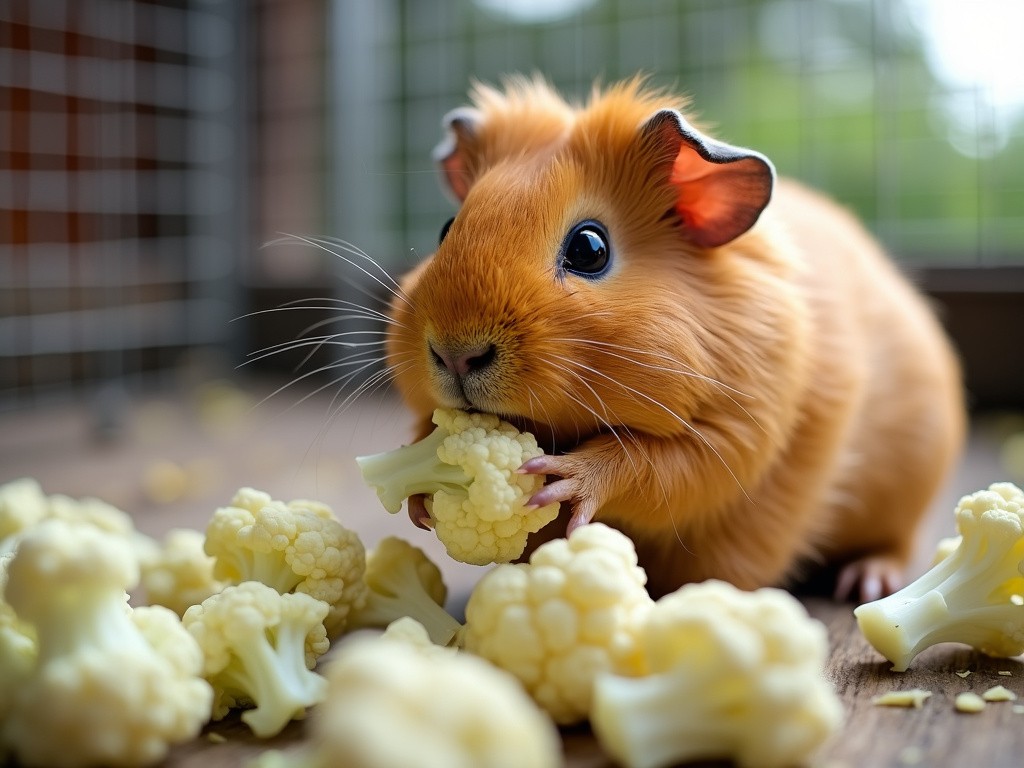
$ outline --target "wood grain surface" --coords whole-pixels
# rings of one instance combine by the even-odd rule
[[[361,482],[351,459],[356,455],[390,448],[409,440],[409,422],[399,403],[367,400],[338,416],[329,394],[300,401],[298,396],[262,398],[268,387],[240,390],[224,385],[212,390],[205,385],[131,401],[113,425],[86,403],[30,408],[0,415],[0,483],[21,476],[36,476],[46,492],[102,498],[132,513],[140,530],[158,537],[173,527],[203,527],[213,509],[227,502],[236,488],[251,484],[278,498],[316,498],[330,504],[370,547],[385,535],[402,535],[428,551],[442,566],[455,610],[484,571],[450,562],[430,534],[413,529],[404,515],[388,516]],[[957,713],[953,701],[957,693],[1004,685],[1024,700],[1024,666],[1020,659],[992,659],[955,645],[938,646],[921,654],[906,673],[893,673],[857,631],[851,606],[820,598],[805,598],[808,610],[828,626],[831,653],[826,672],[843,701],[847,716],[840,734],[819,753],[814,765],[824,768],[875,768],[912,766],[995,768],[1024,765],[1024,718],[1011,703],[991,703],[979,714]],[[244,766],[265,749],[298,750],[304,741],[304,723],[295,721],[276,739],[259,742],[235,716],[210,726],[200,738],[175,748],[162,768],[232,768]],[[998,464],[998,431],[976,422],[970,450],[925,529],[915,570],[923,570],[938,537],[952,533],[952,506],[958,496],[1004,478]],[[585,727],[564,731],[565,763],[568,768],[612,766]],[[933,693],[919,710],[875,706],[872,698],[888,690],[926,689]]]

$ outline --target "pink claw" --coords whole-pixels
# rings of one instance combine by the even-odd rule
[[[589,500],[585,500],[578,504],[567,524],[566,533],[568,537],[574,530],[592,522],[597,510],[595,504]]]
[[[552,504],[570,500],[576,488],[576,481],[569,479],[560,479],[543,486],[529,500],[526,505],[528,509],[534,509]]]
[[[542,455],[527,460],[516,472],[520,474],[552,474],[556,475],[560,474],[559,464],[560,464],[558,457],[547,455]]]

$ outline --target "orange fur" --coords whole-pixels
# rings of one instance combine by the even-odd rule
[[[443,245],[402,284],[408,300],[395,300],[387,354],[399,389],[426,429],[430,412],[440,404],[495,412],[534,432],[543,446],[560,454],[559,474],[573,479],[572,505],[594,507],[598,519],[620,528],[634,539],[655,593],[714,576],[747,588],[787,583],[807,559],[840,563],[868,556],[907,560],[917,523],[958,452],[964,421],[958,365],[927,306],[852,217],[824,198],[789,181],[777,184],[772,201],[752,230],[719,248],[703,249],[688,243],[670,212],[676,200],[662,146],[638,139],[638,128],[659,109],[679,107],[680,100],[633,80],[594,94],[586,105],[569,106],[540,81],[515,80],[504,93],[479,86],[474,94],[480,129],[461,136],[467,196]],[[600,220],[611,234],[615,270],[601,281],[557,274],[555,258],[567,230],[582,219]],[[461,393],[453,392],[432,358],[428,342],[457,352],[495,344],[495,361]]]

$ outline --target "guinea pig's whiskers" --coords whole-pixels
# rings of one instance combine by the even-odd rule
[[[754,400],[754,396],[743,392],[719,380],[698,371],[692,367],[665,354],[660,352],[629,347],[615,343],[583,338],[563,338],[558,341],[593,347],[596,351],[643,368],[677,374],[706,382],[712,385],[728,399],[761,431],[767,433],[765,429],[743,404],[738,401],[733,395]],[[650,364],[624,353],[652,356],[682,368]]]
[[[363,274],[388,292],[398,300],[408,304],[409,300],[395,279],[375,260],[362,250],[344,240],[312,237],[285,233],[282,237],[269,242],[266,246],[278,245],[287,243],[308,245],[331,254]],[[372,299],[373,295],[354,282],[350,283]],[[345,253],[373,266],[373,270],[368,269]]]
[[[542,400],[536,396],[533,387],[527,384],[526,391],[529,417],[535,426],[547,425],[551,424],[547,409],[544,405]],[[546,452],[550,453],[554,452],[556,443],[554,428],[548,425],[548,430],[549,434],[546,445],[548,446]],[[543,446],[540,435],[535,434],[538,444]],[[538,418],[538,408],[541,413],[541,418]]]
[[[306,396],[306,398],[331,387],[337,387],[336,391],[327,409],[328,415],[323,421],[317,433],[306,450],[305,457],[309,456],[315,446],[322,446],[332,424],[368,390],[374,390],[381,386],[385,386],[390,382],[391,370],[387,368],[374,372],[343,399],[339,402],[339,397],[352,377],[358,375],[377,361],[371,359],[364,362],[363,366],[341,377],[337,377]]]
[[[635,463],[631,452],[620,432],[624,433],[635,448],[640,449],[647,463],[653,465],[650,458],[634,438],[628,427],[622,425],[619,419],[610,412],[607,404],[583,374],[572,369],[569,364],[577,364],[557,356],[549,355],[552,366],[576,378],[592,394],[604,413],[599,413],[597,409],[586,402],[583,398],[579,397],[568,391],[563,392],[567,397],[575,402],[584,410],[589,413],[616,439],[630,463],[634,472],[639,478],[639,469]]]
[[[736,483],[739,489],[746,495],[746,491],[741,482],[720,452],[704,434],[691,423],[660,401],[641,391],[629,386],[598,370],[567,358],[555,356],[568,364],[577,366],[635,396],[648,402],[662,410],[697,438],[721,463],[724,468]]]
[[[706,374],[701,373],[691,366],[664,353],[625,346],[620,344],[591,339],[579,338],[562,338],[555,340],[565,342],[596,347],[605,354],[648,369],[674,373],[708,382],[720,389],[725,390],[744,398],[754,399],[753,395],[745,393]],[[645,362],[629,355],[620,353],[630,353],[634,355],[646,355],[662,360],[672,365],[661,365]]]
[[[292,340],[272,345],[247,353],[248,359],[239,365],[248,365],[273,356],[309,347],[314,347],[300,365],[305,364],[312,355],[324,347],[333,346],[348,349],[360,349],[368,347],[380,347],[381,340],[359,341],[343,340],[348,336],[363,337],[370,335],[386,336],[385,331],[350,331],[330,335]]]

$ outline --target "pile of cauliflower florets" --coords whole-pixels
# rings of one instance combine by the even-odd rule
[[[440,569],[420,549],[399,538],[385,538],[369,551],[326,505],[310,500],[283,502],[246,487],[212,515],[204,531],[175,530],[158,542],[137,532],[127,514],[99,501],[46,495],[34,480],[22,479],[0,487],[0,756],[26,766],[150,766],[234,710],[257,738],[273,738],[293,720],[307,717],[305,745],[286,752],[267,749],[258,766],[382,768],[553,768],[563,763],[558,727],[589,721],[603,748],[626,768],[655,768],[694,758],[731,759],[741,766],[781,766],[802,763],[837,729],[842,707],[822,673],[827,653],[826,631],[790,594],[770,588],[746,593],[718,581],[688,586],[658,601],[650,600],[631,540],[599,522],[537,547],[527,562],[499,564],[483,576],[469,597],[463,624],[444,609],[447,593]],[[496,523],[530,488],[503,494],[495,489],[523,454],[508,455],[494,471],[477,468],[467,487],[491,472],[491,494],[507,501],[488,524],[474,525],[474,541],[491,541],[497,530],[522,539],[526,534]],[[442,423],[462,426],[461,441],[515,437],[505,429],[483,430],[477,418],[451,417]],[[461,502],[487,507],[470,488]]]

